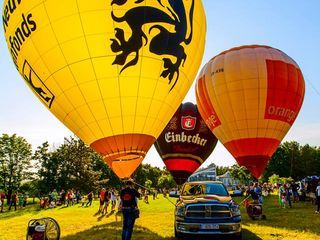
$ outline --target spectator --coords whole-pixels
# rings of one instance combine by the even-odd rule
[[[110,193],[111,205],[111,212],[114,212],[115,211],[116,201],[116,194],[115,189],[111,189]]]
[[[293,182],[291,186],[293,197],[293,202],[297,202],[299,201],[299,197],[298,192],[299,188],[298,184],[294,182],[294,184]]]
[[[317,204],[317,208],[316,213],[319,214],[320,206],[320,180],[316,189],[316,194]]]
[[[55,205],[56,203],[57,205],[58,193],[55,188],[51,193],[51,198],[53,202],[54,200]]]
[[[144,195],[144,202],[148,204],[149,204],[148,198],[149,194],[149,191],[147,190],[145,190]]]
[[[72,190],[69,190],[67,194],[67,206],[70,206],[68,205],[72,206],[73,204],[73,194]]]
[[[104,203],[103,214],[107,214],[108,212],[108,208],[110,199],[109,188],[106,188],[104,196]]]
[[[289,208],[292,208],[291,199],[291,189],[289,184],[284,184],[284,188],[285,192],[286,200],[288,203]]]
[[[62,189],[60,193],[60,203],[61,205],[65,205],[66,197],[66,193],[64,189]]]
[[[77,190],[75,195],[76,199],[76,203],[78,204],[80,202],[81,198],[81,194],[79,190]]]
[[[93,192],[91,192],[93,191],[89,192],[87,196],[88,202],[86,204],[86,208],[88,205],[91,206],[93,198]]]
[[[14,192],[16,193],[12,194],[11,198],[10,207],[9,205],[9,210],[11,210],[11,207],[14,206],[16,212],[17,204],[18,192]]]
[[[106,189],[104,188],[102,188],[99,194],[99,198],[100,202],[98,213],[99,211],[102,215],[104,210],[104,205],[105,197]]]
[[[0,204],[1,204],[0,208],[0,212],[3,212],[3,209],[5,201],[6,195],[4,191],[1,191],[0,194]]]
[[[280,185],[278,193],[279,205],[280,208],[283,208],[284,207],[283,196],[285,196],[285,193],[284,186]]]
[[[122,240],[130,240],[131,238],[135,220],[138,216],[137,215],[138,210],[136,198],[140,198],[140,195],[138,191],[133,188],[133,182],[129,180],[129,181],[126,182],[126,186],[122,191],[121,189],[120,197],[121,201],[120,208],[122,210],[123,218]]]
[[[25,208],[27,203],[28,196],[26,192],[24,192],[23,195],[23,206],[21,207]]]
[[[23,195],[24,194],[20,193],[18,195],[18,205],[21,210],[23,206]]]
[[[261,205],[263,201],[262,193],[262,189],[259,185],[257,181],[254,185],[254,191],[256,194],[258,198],[258,201]]]

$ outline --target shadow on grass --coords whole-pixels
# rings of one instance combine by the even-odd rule
[[[91,227],[93,228],[80,232],[73,235],[69,235],[61,238],[61,240],[83,240],[92,239],[96,240],[115,239],[121,239],[122,222],[112,222],[107,224]],[[132,240],[174,240],[174,237],[164,237],[157,234],[144,227],[138,226],[140,225],[135,225],[134,231],[132,236]],[[250,240],[261,240],[263,239],[246,229],[242,229],[243,239]],[[186,238],[189,239],[199,240],[216,239],[222,240],[225,239],[231,239],[220,236],[216,238],[209,236],[205,237],[200,237]],[[169,228],[168,231],[171,231]],[[173,228],[172,230],[173,233]]]
[[[69,235],[61,238],[61,240],[85,240],[92,239],[96,240],[115,239],[121,239],[122,223],[120,222],[113,222],[106,224],[92,227],[91,229],[80,232],[77,233],[73,235]],[[132,240],[149,240],[153,239],[172,240],[175,238],[166,237],[162,237],[156,233],[152,232],[148,229],[135,224],[134,231],[132,236]]]
[[[40,212],[42,210],[43,212],[43,210],[42,208],[41,210],[39,205],[30,205],[23,209],[21,209],[17,207],[17,210],[15,211],[13,206],[9,212],[8,208],[10,207],[6,206],[4,208],[4,212],[2,213],[0,213],[0,219],[6,219],[18,217],[27,214],[32,213],[32,214]]]
[[[252,232],[247,229],[242,229],[242,233],[243,239],[248,240],[261,240],[263,239],[259,237]]]

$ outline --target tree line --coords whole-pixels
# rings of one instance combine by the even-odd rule
[[[301,180],[307,176],[320,176],[320,147],[313,146],[307,145],[301,145],[295,141],[291,141],[289,142],[285,142],[279,145],[279,146],[274,154],[271,159],[259,181],[264,182],[269,182],[271,177],[273,183],[276,177],[281,182],[288,180],[289,181],[297,181]],[[245,167],[241,167],[236,164],[232,166],[216,166],[217,176],[222,175],[228,171],[229,171],[232,177],[236,179],[240,180],[240,183],[245,184],[255,180],[250,173]]]
[[[14,191],[27,191],[31,196],[40,197],[47,194],[54,189],[61,190],[75,189],[84,192],[96,191],[101,187],[105,186],[119,188],[122,186],[122,182],[105,163],[102,158],[82,141],[76,137],[65,138],[63,144],[55,149],[50,148],[48,142],[45,142],[32,153],[32,146],[24,138],[16,135],[3,134],[0,138],[0,191],[5,191],[9,200]],[[174,180],[166,169],[162,169],[146,164],[141,164],[134,174],[134,178],[137,183],[148,188],[162,189],[163,188],[171,188],[175,186]]]
[[[0,190],[6,191],[9,196],[15,191],[27,191],[36,197],[42,194],[46,194],[54,189],[76,189],[84,192],[88,192],[92,190],[97,190],[102,186],[107,186],[118,188],[122,185],[121,181],[105,163],[101,157],[79,139],[75,137],[65,138],[64,143],[57,148],[50,148],[48,142],[45,142],[32,153],[32,146],[24,138],[15,134],[12,135],[4,134],[0,138]],[[272,175],[299,180],[307,176],[314,175],[320,175],[320,148],[307,145],[301,145],[294,141],[281,143],[271,159],[260,181],[268,181]],[[137,183],[148,188],[171,188],[175,186],[175,182],[170,174],[165,168],[163,169],[146,164],[141,164],[135,172],[133,177]],[[237,165],[229,167],[216,167],[217,175],[222,175],[229,170],[233,177],[239,179],[241,183],[247,183],[253,180],[248,170]]]

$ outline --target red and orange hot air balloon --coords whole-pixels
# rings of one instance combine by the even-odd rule
[[[172,118],[155,143],[155,146],[159,154],[163,160],[168,170],[172,175],[177,184],[183,184],[187,179],[208,157],[212,152],[216,145],[217,139],[207,126],[203,119],[201,117],[198,111],[197,106],[189,102],[181,105]]]
[[[257,178],[261,176],[269,160],[292,125],[296,118],[302,105],[305,91],[305,85],[302,73],[296,62],[280,50],[266,46],[252,45],[234,48],[221,53],[209,61],[203,68],[197,80],[196,87],[197,102],[200,113],[211,130],[235,158],[239,164],[249,169],[253,176]]]

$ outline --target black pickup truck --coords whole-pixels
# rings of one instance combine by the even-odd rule
[[[241,218],[239,206],[233,202],[231,197],[228,192],[223,183],[214,181],[206,181],[202,182],[188,182],[183,185],[180,195],[172,194],[171,197],[178,197],[179,199],[176,204],[175,213],[175,238],[184,238],[189,239],[190,237],[209,236],[215,236],[219,239],[242,239],[241,228]]]

